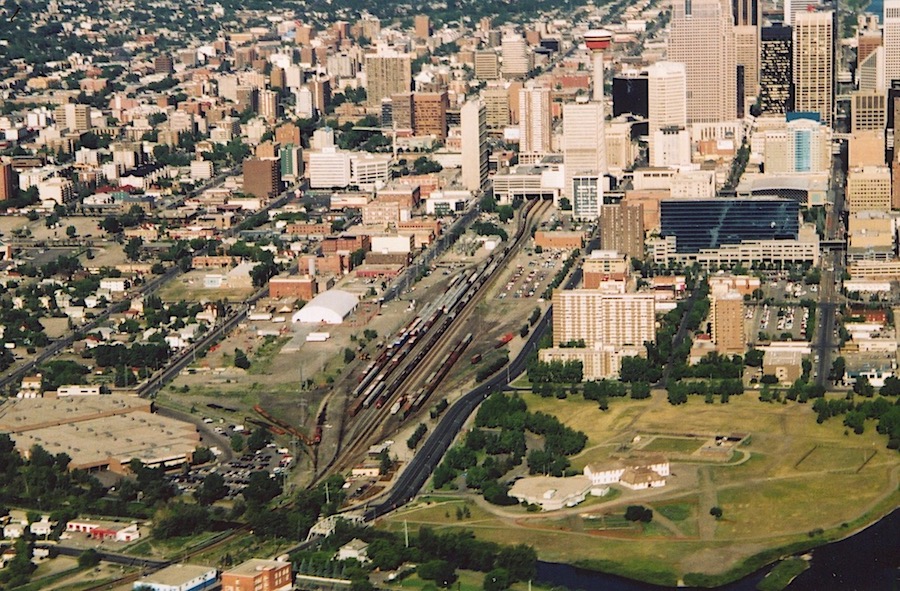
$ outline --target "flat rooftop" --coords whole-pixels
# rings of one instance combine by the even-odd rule
[[[254,575],[258,572],[265,570],[282,568],[286,565],[291,565],[287,562],[271,560],[259,559],[251,559],[225,572],[228,574],[244,576]]]
[[[144,577],[135,582],[134,588],[141,588],[141,586],[162,585],[175,587],[180,586],[194,579],[203,576],[211,571],[215,577],[216,569],[206,566],[183,564],[176,564],[167,567],[152,574]]]
[[[151,402],[135,396],[108,395],[53,398],[11,399],[0,405],[0,432],[17,433],[69,423],[72,423],[141,411],[150,414]]]

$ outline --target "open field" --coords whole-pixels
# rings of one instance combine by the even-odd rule
[[[690,454],[697,450],[703,443],[700,439],[690,438],[660,437],[654,437],[649,443],[640,448],[642,451],[667,453]]]
[[[689,453],[704,443],[697,435],[749,433],[750,437],[727,464],[675,461],[666,488],[641,491],[622,490],[617,498],[550,513],[523,513],[517,508],[499,508],[478,499],[469,519],[457,521],[454,502],[444,499],[440,505],[413,505],[386,520],[383,526],[400,529],[404,519],[410,524],[472,529],[479,537],[506,544],[528,539],[543,560],[574,563],[670,586],[689,573],[701,573],[722,580],[737,577],[779,557],[782,549],[798,550],[844,536],[887,513],[900,501],[897,486],[900,475],[900,457],[885,448],[886,441],[868,421],[864,435],[846,434],[838,418],[818,425],[808,404],[762,404],[755,393],[731,398],[729,404],[705,404],[696,396],[680,408],[669,405],[659,391],[649,401],[614,399],[605,413],[578,395],[563,401],[523,394],[530,410],[550,413],[589,436],[585,450],[571,459],[576,470],[588,463],[604,463],[642,446],[632,443],[635,436],[654,437],[641,451]],[[620,519],[626,505],[641,504],[654,509],[654,522],[640,529]],[[718,521],[708,514],[712,505],[721,507],[724,515]]]

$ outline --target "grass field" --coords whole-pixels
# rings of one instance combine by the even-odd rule
[[[701,440],[693,438],[685,438],[665,437],[657,436],[641,448],[642,451],[681,454],[690,454],[697,450],[702,444]]]
[[[656,438],[657,452],[695,450],[700,440],[675,436],[672,432],[729,434],[738,431],[752,435],[729,464],[675,461],[667,488],[648,491],[623,491],[613,501],[554,513],[529,514],[486,506],[470,505],[471,518],[457,522],[453,500],[436,505],[412,507],[386,519],[385,526],[397,530],[406,518],[410,525],[471,529],[480,538],[511,544],[525,540],[534,545],[541,559],[578,564],[669,586],[688,573],[694,579],[724,580],[751,571],[781,556],[781,550],[807,547],[842,536],[886,513],[900,501],[896,483],[900,474],[900,457],[886,449],[884,437],[876,433],[873,422],[867,422],[864,435],[848,434],[838,418],[818,425],[808,404],[762,404],[754,393],[730,398],[729,404],[707,404],[693,396],[685,406],[672,407],[658,391],[651,399],[640,401],[614,399],[606,413],[577,396],[565,400],[545,399],[526,393],[522,396],[532,412],[540,411],[555,415],[568,426],[584,431],[588,437],[586,449],[572,459],[573,468],[580,469],[587,463],[604,462],[631,450],[636,434],[667,433]],[[642,529],[621,519],[626,505],[642,504],[653,509],[660,521]],[[721,506],[724,515],[717,521],[708,514],[711,506]]]

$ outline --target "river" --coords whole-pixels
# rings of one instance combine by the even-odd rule
[[[812,557],[809,569],[794,580],[788,588],[789,591],[894,591],[900,588],[900,510],[896,510],[877,523],[850,537],[818,548],[811,551]],[[569,565],[539,562],[536,579],[539,583],[565,587],[572,591],[658,591],[666,588],[611,575],[577,568]],[[740,580],[717,588],[721,591],[754,591],[757,585],[771,569],[770,565]]]

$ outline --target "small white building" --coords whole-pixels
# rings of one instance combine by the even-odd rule
[[[368,543],[365,542],[359,539],[353,539],[338,550],[337,559],[340,561],[353,559],[359,562],[368,562],[369,560],[367,553]]]
[[[112,293],[123,293],[127,290],[128,283],[127,279],[119,277],[120,278],[107,278],[101,279],[99,285],[100,289],[104,289],[108,290]]]
[[[343,320],[358,306],[358,297],[346,291],[332,289],[319,294],[293,315],[292,323],[315,324],[342,324]]]
[[[56,390],[57,397],[74,396],[93,396],[100,395],[100,385],[62,385]]]
[[[578,476],[562,478],[544,476],[522,478],[514,483],[508,494],[522,502],[540,506],[543,511],[551,511],[575,506],[584,501],[589,493],[595,496],[603,496],[609,491],[608,487],[595,486],[587,476]]]
[[[133,584],[133,589],[160,591],[199,591],[210,587],[217,582],[217,570],[211,567],[185,564],[174,564],[140,579]]]

